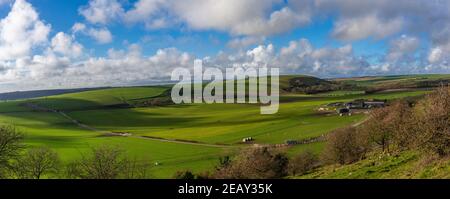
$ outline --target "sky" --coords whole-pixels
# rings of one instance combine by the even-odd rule
[[[0,0],[0,92],[46,89],[137,85],[153,84],[168,80],[172,71],[178,67],[192,68],[195,59],[202,59],[205,66],[222,68],[231,67],[278,67],[282,74],[306,74],[324,78],[381,75],[450,73],[450,1],[444,0],[238,0],[42,0]]]

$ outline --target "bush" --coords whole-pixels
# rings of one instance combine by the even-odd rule
[[[318,165],[319,161],[316,155],[310,151],[306,151],[298,155],[291,160],[290,159],[288,168],[290,175],[296,176],[297,175],[303,175],[307,173],[309,171],[313,169]]]
[[[348,127],[346,128],[339,129],[331,133],[327,137],[327,144],[321,156],[324,162],[328,163],[349,164],[362,159],[366,156],[365,155],[369,149],[369,143],[367,137],[360,131],[353,127]]]
[[[390,152],[393,144],[396,147],[401,150],[410,148],[413,143],[415,138],[414,133],[415,135],[414,128],[412,128],[415,124],[413,120],[413,115],[412,110],[408,102],[402,100],[394,102],[391,106],[373,110],[370,115],[368,120],[363,127],[365,128],[361,129],[367,134],[370,141],[375,143],[380,146],[383,152]]]
[[[13,127],[11,126],[0,126],[0,178],[5,178],[7,175],[8,170],[10,167],[10,160],[17,158],[19,156],[20,152],[24,147],[24,146],[21,142],[23,138],[23,135]]]
[[[15,161],[12,166],[12,169],[15,174],[15,177],[21,179],[40,179],[45,176],[47,177],[51,177],[51,175],[57,175],[59,171],[60,164],[60,160],[57,153],[50,149],[45,147],[40,147],[38,148],[33,148],[28,150],[27,153],[22,156]]]
[[[393,103],[389,108],[390,112],[387,118],[388,125],[392,132],[392,141],[396,148],[401,151],[416,148],[418,129],[417,123],[414,114],[413,110],[409,102],[402,100]]]
[[[287,172],[288,158],[283,154],[271,152],[268,148],[251,148],[241,152],[235,159],[230,162],[227,162],[226,166],[219,168],[216,172],[214,176],[215,178],[224,179],[278,179],[286,176]]]
[[[189,180],[196,179],[196,177],[194,173],[190,171],[186,171],[188,170],[184,171],[180,171],[176,172],[173,178],[176,179],[185,180]]]
[[[68,166],[67,170],[67,174],[69,178],[83,179],[139,179],[148,177],[146,172],[148,168],[146,164],[139,164],[136,160],[132,160],[126,156],[124,151],[116,147],[112,147],[102,146],[103,147],[94,148],[89,156],[85,157],[78,161],[73,162]]]
[[[421,101],[417,107],[417,117],[418,129],[420,133],[419,142],[420,140],[419,146],[423,146],[424,149],[428,151],[433,152],[441,156],[445,156],[450,154],[450,87],[441,87],[436,91],[425,98],[425,99]]]

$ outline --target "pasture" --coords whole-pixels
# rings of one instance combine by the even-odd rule
[[[100,145],[111,145],[123,148],[133,157],[152,165],[158,161],[159,166],[152,166],[151,173],[154,178],[170,178],[176,171],[189,169],[197,172],[213,169],[221,156],[230,155],[248,145],[240,143],[243,138],[252,137],[256,140],[252,144],[281,144],[288,140],[300,140],[322,136],[335,129],[357,123],[365,118],[365,114],[358,114],[348,117],[340,117],[332,113],[321,113],[316,110],[319,106],[334,102],[358,99],[395,99],[426,94],[428,90],[409,90],[378,93],[367,95],[360,91],[310,95],[284,93],[281,97],[280,113],[273,115],[260,115],[260,105],[254,104],[195,104],[137,107],[132,106],[136,101],[154,98],[164,94],[170,87],[142,87],[116,88],[83,92],[18,101],[0,102],[0,124],[11,124],[26,134],[25,141],[28,146],[44,145],[56,150],[64,162],[69,162],[78,158],[92,147]],[[282,149],[292,156],[304,150],[311,150],[318,153],[324,147],[322,142]],[[62,111],[73,119],[98,131],[83,128],[56,112],[35,110],[23,104],[31,103],[54,110]],[[100,131],[111,132],[132,133],[131,137],[106,136]]]

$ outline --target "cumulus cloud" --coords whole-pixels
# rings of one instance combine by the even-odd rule
[[[116,0],[90,0],[88,5],[84,6],[79,9],[79,13],[86,18],[87,21],[94,24],[107,24],[119,18],[123,15],[124,11],[121,4]]]
[[[106,44],[112,42],[113,38],[113,36],[111,32],[106,28],[105,27],[101,28],[88,27],[84,24],[80,23],[75,23],[72,28],[72,31],[74,34],[79,33],[86,35],[92,38],[98,42],[100,44]]]
[[[60,32],[55,35],[51,41],[51,50],[55,52],[60,53],[65,56],[69,56],[78,57],[81,55],[83,50],[83,46],[74,40],[74,37],[62,32]]]
[[[104,28],[97,29],[93,28],[89,28],[91,29],[88,29],[87,34],[88,35],[95,39],[98,43],[103,44],[109,43],[112,42],[113,37],[111,33],[108,29]]]
[[[238,49],[242,49],[247,47],[251,45],[258,44],[262,43],[265,39],[265,37],[246,36],[244,37],[237,37],[230,40],[227,44],[227,45],[229,48]]]
[[[163,0],[139,0],[134,4],[133,8],[125,12],[124,19],[126,22],[133,23],[150,20],[150,18],[160,11],[161,7],[165,6],[165,1]]]
[[[50,26],[39,19],[39,15],[31,5],[24,0],[17,0],[13,5],[12,9],[6,17],[0,21],[0,60],[12,60],[30,55],[31,52],[34,48],[47,42],[49,33],[51,28]]]
[[[289,7],[285,6],[278,10],[271,11],[275,5],[279,5],[283,2],[279,0],[249,0],[245,1],[235,0],[220,0],[216,1],[202,0],[187,0],[180,2],[172,2],[171,6],[173,13],[187,23],[191,28],[198,29],[215,29],[229,32],[236,35],[255,35],[260,36],[267,35],[271,35],[284,32],[296,27],[308,24],[310,21],[310,13],[304,12],[295,12]]]
[[[406,59],[412,55],[419,48],[420,44],[420,42],[418,38],[405,35],[402,35],[400,38],[396,39],[391,42],[389,51],[386,57],[387,61],[393,62],[400,61]]]
[[[258,46],[245,52],[239,51],[235,53],[229,53],[221,52],[216,56],[205,59],[205,65],[211,66],[234,67],[279,67],[282,73],[308,74],[329,77],[335,77],[358,74],[363,75],[370,72],[371,69],[369,64],[364,58],[354,55],[353,49],[351,45],[347,45],[336,48],[327,47],[323,48],[315,48],[308,39],[301,39],[296,41],[292,41],[286,46],[278,48],[272,44]]]
[[[381,39],[398,32],[402,30],[403,22],[402,18],[396,18],[387,20],[381,19],[375,15],[369,15],[356,18],[349,18],[343,19],[337,22],[333,31],[333,36],[341,40],[349,41],[363,39],[370,37],[374,37],[376,39]]]
[[[437,47],[432,49],[431,48],[428,58],[429,62],[433,64],[438,62],[442,59],[443,55],[443,50],[441,48]]]
[[[137,0],[132,7],[127,10],[116,0],[111,1],[103,0],[91,0],[88,5],[82,7],[79,11],[86,19],[89,23],[105,25],[118,19],[123,22],[128,24],[143,23],[147,29],[165,28],[172,24],[186,24],[191,28],[197,30],[218,30],[230,33],[236,35],[266,36],[285,32],[297,27],[308,24],[311,20],[311,11],[303,4],[297,7],[297,3],[288,4],[281,0],[218,0],[214,1],[208,0],[186,0],[182,1],[170,0]]]
[[[50,35],[51,26],[42,21],[33,6],[25,0],[17,0],[8,15],[0,21],[0,81],[3,88],[28,89],[146,84],[152,81],[166,80],[174,67],[191,68],[194,59],[203,59],[206,66],[233,67],[279,67],[282,73],[298,73],[329,77],[381,74],[449,71],[450,35],[450,2],[444,1],[440,4],[428,3],[424,0],[400,0],[393,3],[387,0],[374,1],[364,0],[307,0],[303,1],[263,0],[216,0],[186,0],[182,1],[166,0],[137,0],[127,6],[120,0],[91,0],[87,5],[80,8],[79,12],[86,20],[73,26],[71,33],[58,32],[54,35]],[[231,38],[227,45],[230,51],[220,52],[216,55],[204,58],[173,48],[162,48],[153,53],[143,52],[140,44],[132,44],[123,49],[109,49],[106,57],[83,56],[83,46],[75,39],[80,35],[91,37],[101,45],[113,41],[113,36],[107,27],[116,21],[127,25],[140,24],[149,29],[167,28],[173,26],[186,28],[190,30],[213,30],[228,33]],[[270,41],[273,35],[287,32],[310,23],[313,18],[332,19],[331,39],[344,41],[338,46],[316,46],[307,39],[296,39],[283,46],[272,45]],[[375,58],[355,53],[351,42],[369,38],[386,42],[386,53],[378,56],[374,64],[369,62]]]
[[[283,47],[280,51],[279,61],[278,65],[287,66],[290,72],[311,74],[332,77],[347,75],[360,75],[364,74],[368,68],[369,64],[364,58],[355,56],[351,45],[347,45],[337,48],[332,48],[328,47],[322,48],[316,48],[306,39],[302,39],[298,41],[292,41],[287,47]]]
[[[348,41],[364,39],[368,37],[372,37],[376,39],[382,39],[405,30],[410,31],[423,31],[425,27],[429,27],[438,18],[448,16],[448,10],[441,13],[442,7],[447,7],[448,2],[444,1],[436,1],[418,0],[414,1],[406,0],[398,0],[394,2],[387,0],[380,0],[376,1],[366,0],[361,0],[357,1],[351,0],[316,0],[315,7],[317,15],[334,15],[337,19],[334,24],[333,36],[339,39]]]

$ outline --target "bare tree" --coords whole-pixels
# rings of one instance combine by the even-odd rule
[[[417,107],[417,116],[418,130],[421,132],[420,137],[420,141],[419,145],[427,150],[435,153],[441,156],[445,156],[450,154],[450,87],[441,87],[436,91],[429,95],[423,100],[419,104]]]
[[[383,152],[387,151],[388,153],[390,150],[391,141],[393,137],[393,134],[392,123],[390,120],[394,117],[390,117],[390,113],[391,113],[390,109],[386,107],[387,108],[382,108],[374,110],[371,112],[369,121],[365,123],[364,128],[364,130],[368,133],[369,137],[370,140],[375,143],[381,147]]]
[[[326,163],[349,164],[360,160],[365,157],[366,154],[370,148],[368,140],[365,134],[359,130],[353,127],[348,127],[346,128],[338,129],[331,133],[327,137],[327,144],[321,156],[322,160]]]
[[[13,162],[12,166],[12,170],[14,173],[16,178],[23,179],[40,179],[45,176],[50,178],[52,174],[53,175],[58,174],[60,165],[60,160],[57,153],[46,147],[41,147],[37,148],[33,148],[28,150],[24,155],[20,157],[15,161]]]
[[[296,156],[291,160],[290,159],[288,169],[290,173],[290,174],[294,176],[297,175],[303,175],[318,165],[319,161],[318,157],[312,152],[310,151],[305,151]]]
[[[146,172],[148,168],[146,164],[139,164],[136,160],[132,160],[126,155],[124,151],[117,147],[100,146],[100,147],[94,148],[89,156],[83,156],[81,160],[70,163],[67,169],[67,174],[69,178],[86,179],[121,179],[144,178],[148,176]]]
[[[401,150],[399,151],[415,148],[418,136],[418,125],[414,116],[413,108],[411,107],[410,103],[404,100],[400,100],[393,103],[389,108],[390,111],[387,117],[387,124],[392,132],[392,140],[395,145],[396,149]]]
[[[14,127],[10,126],[0,126],[0,178],[2,178],[6,177],[6,171],[10,166],[10,160],[16,158],[19,154],[21,150],[24,146],[21,142],[23,138],[23,134],[16,130]]]

